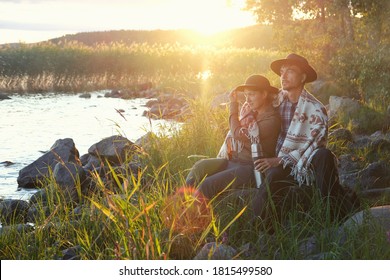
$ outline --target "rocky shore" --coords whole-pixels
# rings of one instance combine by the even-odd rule
[[[72,206],[72,211],[76,213],[85,206],[81,197],[88,197],[103,191],[100,186],[96,186],[96,175],[103,180],[103,186],[119,179],[113,177],[113,170],[117,174],[122,174],[124,178],[134,174],[138,176],[147,164],[148,158],[146,152],[150,143],[151,134],[147,134],[133,143],[123,136],[117,135],[111,136],[91,145],[86,155],[80,155],[74,142],[71,138],[57,140],[46,153],[27,166],[20,170],[17,181],[20,188],[35,188],[39,189],[28,201],[7,199],[0,202],[0,217],[2,225],[0,229],[0,234],[8,234],[11,228],[21,231],[33,231],[38,213],[44,212],[47,217],[56,213],[50,213],[47,204],[47,192],[59,192]],[[348,150],[357,152],[342,154],[339,158],[339,174],[341,182],[345,187],[355,190],[361,197],[373,200],[380,197],[384,201],[390,201],[390,163],[381,159],[382,153],[390,153],[390,133],[385,133],[378,131],[370,135],[358,135],[347,129],[331,129],[329,136],[331,144],[348,146]],[[150,109],[143,115],[154,118],[166,118],[178,120],[186,120],[191,114],[187,100],[182,95],[162,93],[155,89],[149,84],[145,84],[136,91],[122,91],[114,90],[106,94],[106,98],[146,98],[151,99],[146,106]],[[350,218],[337,229],[329,230],[329,238],[341,244],[348,238],[348,233],[350,228],[373,222],[380,225],[386,234],[390,234],[390,205],[385,204],[375,205],[368,209],[357,213]],[[233,248],[225,244],[207,243],[198,253],[195,259],[231,259],[240,251],[250,255],[252,248]],[[328,253],[322,251],[318,240],[314,236],[306,240],[300,240],[299,245],[304,259],[324,259]],[[335,105],[333,101],[330,105],[329,111],[331,115],[346,106],[350,110],[350,100],[344,99]],[[78,246],[67,249],[64,253],[65,259],[72,259],[77,258]],[[365,150],[369,158],[369,164],[360,157],[358,150]],[[213,103],[218,105],[227,99],[225,94]],[[141,178],[147,186],[147,178]],[[50,176],[55,181],[46,181]],[[79,96],[85,98],[89,96]]]

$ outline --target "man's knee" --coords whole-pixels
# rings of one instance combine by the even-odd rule
[[[277,182],[282,182],[289,181],[291,180],[290,175],[291,170],[289,167],[283,168],[283,166],[279,165],[279,166],[268,169],[265,174],[265,183],[269,184],[267,185],[272,185],[276,183]]]
[[[322,162],[335,162],[335,155],[329,149],[325,148],[319,148],[314,155],[312,161],[313,163]]]

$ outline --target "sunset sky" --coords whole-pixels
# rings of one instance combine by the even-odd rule
[[[255,19],[251,13],[241,10],[246,0],[0,0],[0,44],[18,42],[31,43],[80,32],[87,31],[128,30],[179,29],[192,29],[206,33],[211,33],[237,27],[241,27],[255,24]]]

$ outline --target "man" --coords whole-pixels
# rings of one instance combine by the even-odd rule
[[[324,105],[305,89],[305,84],[317,80],[317,73],[304,57],[294,54],[290,54],[284,59],[277,60],[271,63],[271,68],[280,78],[282,88],[278,97],[278,107],[281,118],[281,129],[276,148],[277,157],[260,159],[255,162],[255,168],[259,170],[265,174],[265,181],[255,198],[253,207],[256,216],[260,216],[264,219],[268,218],[270,209],[267,205],[272,201],[276,207],[276,213],[279,218],[282,214],[281,206],[294,185],[302,188],[317,187],[323,197],[337,197],[344,191],[339,183],[335,157],[326,147],[328,132],[328,117]]]

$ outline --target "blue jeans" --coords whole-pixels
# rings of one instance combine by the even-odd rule
[[[227,186],[231,189],[254,186],[255,179],[254,176],[254,168],[252,163],[244,163],[230,160],[215,158],[210,159],[206,159],[196,162],[186,179],[186,185],[192,186],[196,186],[199,191],[208,198],[211,199],[226,188]]]

